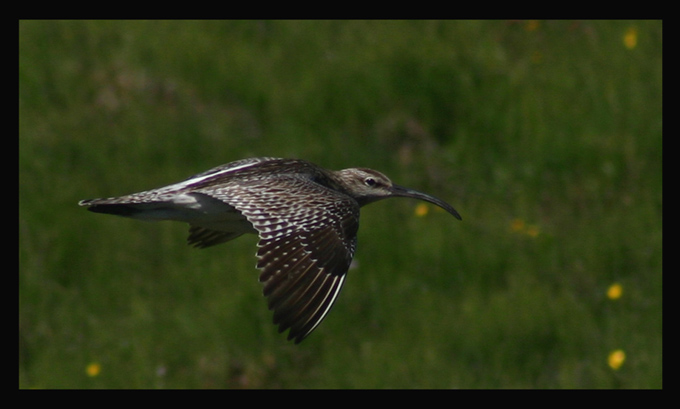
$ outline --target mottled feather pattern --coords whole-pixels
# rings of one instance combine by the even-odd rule
[[[171,185],[125,196],[81,201],[80,205],[92,211],[146,220],[174,220],[190,223],[188,243],[201,249],[225,242],[247,233],[259,234],[257,269],[261,269],[260,280],[263,285],[263,291],[280,332],[290,330],[287,337],[299,343],[315,329],[328,313],[341,289],[355,251],[360,207],[386,197],[410,197],[428,201],[441,207],[456,217],[461,218],[453,207],[437,198],[393,184],[385,175],[373,170],[358,167],[332,172],[306,161],[296,159],[252,158],[237,161],[213,168]]]
[[[274,323],[278,325],[281,332],[291,328],[289,336],[299,342],[322,320],[338,294],[348,268],[354,253],[360,206],[350,198],[336,193],[307,179],[288,175],[272,176],[275,189],[262,189],[250,184],[235,186],[226,191],[220,189],[212,193],[215,197],[222,198],[241,212],[255,228],[260,236],[257,267],[262,270],[260,280],[264,286],[263,293],[268,299],[268,307],[274,311]],[[289,199],[298,196],[300,200]]]

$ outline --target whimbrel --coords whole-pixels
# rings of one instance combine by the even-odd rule
[[[383,173],[364,168],[352,168],[331,172],[303,159],[253,158],[232,162],[209,170],[172,185],[119,197],[84,200],[78,203],[94,212],[111,214],[149,221],[172,220],[190,224],[188,243],[200,249],[226,242],[247,233],[259,234],[257,269],[261,269],[260,282],[264,285],[263,293],[281,333],[289,328],[288,339],[299,343],[315,329],[328,313],[342,287],[356,248],[360,207],[387,197],[407,197],[419,199],[435,204],[459,219],[460,215],[451,205],[435,197],[393,184]]]

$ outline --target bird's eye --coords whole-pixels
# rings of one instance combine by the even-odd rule
[[[370,177],[369,177],[364,180],[366,181],[364,181],[367,186],[372,187],[376,185],[377,183],[375,179]]]

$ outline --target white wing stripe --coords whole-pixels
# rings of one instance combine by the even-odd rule
[[[328,293],[322,302],[319,303],[319,308],[325,304],[326,304],[324,311],[318,317],[311,328],[306,331],[305,334],[298,338],[303,339],[312,332],[323,320],[330,310],[334,303],[339,293],[342,288],[346,275],[347,274],[342,274],[342,275],[334,277],[334,280],[340,280],[335,283],[331,284],[335,287],[333,291]],[[310,319],[316,316],[318,310],[311,314]],[[325,300],[329,300],[328,302]]]

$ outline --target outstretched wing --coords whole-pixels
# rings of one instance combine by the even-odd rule
[[[274,323],[279,326],[279,333],[289,329],[288,339],[294,339],[297,344],[315,329],[328,313],[341,289],[356,247],[356,237],[359,221],[359,207],[354,199],[315,183],[303,175],[285,174],[272,179],[230,186],[227,192],[214,187],[204,193],[226,202],[241,212],[258,232],[260,238],[257,255],[259,260],[257,266],[261,271],[260,280],[264,286],[263,293],[267,297],[269,309],[274,311]]]

